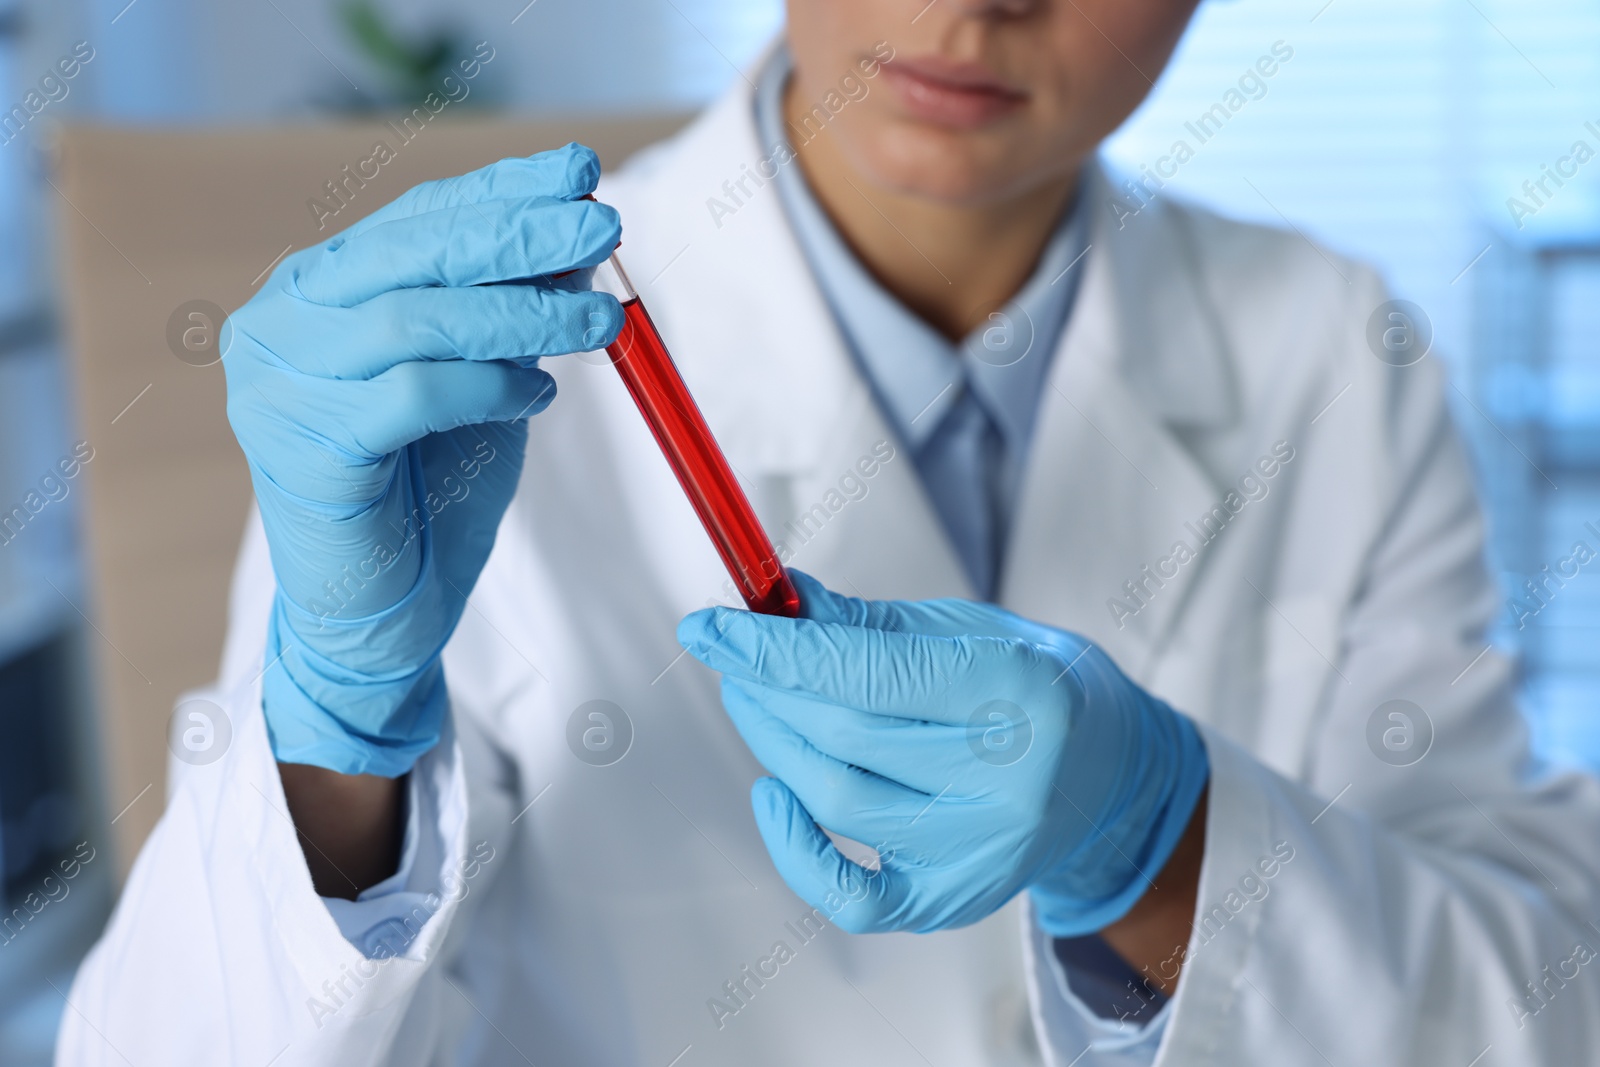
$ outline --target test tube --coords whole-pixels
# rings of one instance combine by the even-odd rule
[[[679,373],[656,328],[615,253],[594,270],[590,284],[594,290],[611,293],[621,303],[625,318],[623,329],[606,350],[750,610],[760,613],[794,618],[799,616],[799,595]]]

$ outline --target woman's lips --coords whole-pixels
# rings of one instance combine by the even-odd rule
[[[982,65],[945,60],[935,57],[897,58],[882,66],[882,73],[908,111],[918,118],[938,125],[968,129],[982,126],[1012,114],[1028,102],[1028,93],[1003,82]]]

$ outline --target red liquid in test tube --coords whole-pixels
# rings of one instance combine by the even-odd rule
[[[749,608],[755,612],[793,618],[800,614],[799,596],[671,358],[657,330],[615,255],[595,270],[593,288],[612,293],[622,304],[626,322],[608,353]]]

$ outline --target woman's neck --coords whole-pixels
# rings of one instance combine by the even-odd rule
[[[871,188],[848,163],[830,131],[809,140],[796,154],[811,190],[857,258],[887,290],[946,337],[958,341],[1016,294],[1028,279],[1076,185],[1075,174],[1017,196],[976,207],[954,206]],[[795,123],[799,97],[792,80],[784,95],[785,122]]]

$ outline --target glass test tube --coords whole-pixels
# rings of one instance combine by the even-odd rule
[[[799,615],[799,595],[688,390],[658,332],[615,254],[593,271],[591,288],[614,295],[622,305],[626,323],[607,351],[748,607],[755,612],[794,618]]]

